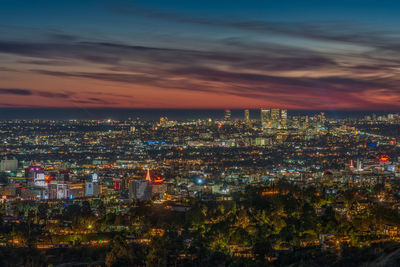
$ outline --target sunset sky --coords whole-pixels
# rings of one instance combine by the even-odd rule
[[[0,107],[72,107],[171,108],[249,108],[272,107],[294,109],[383,110],[400,110],[400,1],[347,0],[343,1],[280,1],[204,0],[194,1],[162,0],[130,1],[72,0],[64,1],[0,0]]]

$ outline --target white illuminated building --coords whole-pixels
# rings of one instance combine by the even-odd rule
[[[35,173],[34,178],[34,183],[36,186],[43,187],[47,186],[46,178],[44,173]]]

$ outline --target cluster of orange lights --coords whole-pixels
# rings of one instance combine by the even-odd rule
[[[111,164],[105,164],[100,167],[105,168],[107,169],[113,167],[113,165]]]
[[[145,180],[149,182],[152,182],[156,184],[160,184],[164,182],[164,180],[159,176],[154,180],[151,179],[150,170],[147,170]]]
[[[56,179],[56,175],[54,174],[50,174],[52,175],[46,175],[45,178],[47,184],[49,184],[54,182],[58,179]]]
[[[389,160],[389,156],[385,155],[381,155],[380,157],[380,161],[383,162],[387,162]]]
[[[159,175],[153,182],[153,183],[160,184],[164,182],[164,181]]]

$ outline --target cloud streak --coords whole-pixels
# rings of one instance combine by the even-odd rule
[[[397,52],[400,48],[400,32],[392,30],[367,30],[362,27],[356,25],[351,21],[323,21],[319,20],[289,22],[275,21],[249,20],[231,19],[219,19],[208,16],[198,16],[179,13],[169,12],[152,8],[147,8],[132,2],[120,1],[108,4],[111,10],[120,14],[131,15],[142,17],[146,17],[154,19],[186,24],[195,24],[215,27],[230,28],[257,33],[268,34],[274,33],[293,37],[311,39],[320,41],[341,42],[371,47],[378,49],[392,50]]]
[[[73,95],[70,93],[62,93],[56,92],[56,93],[44,91],[27,89],[15,88],[0,88],[0,95],[7,95],[26,96],[35,96],[33,95],[49,98],[69,98]]]
[[[0,94],[7,95],[16,95],[21,96],[32,95],[32,91],[30,90],[25,89],[9,88],[0,88]]]

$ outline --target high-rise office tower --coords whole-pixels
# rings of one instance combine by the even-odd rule
[[[287,110],[281,110],[281,128],[285,128],[283,129],[287,128]]]
[[[168,118],[169,117],[162,116],[164,117],[160,117],[160,121],[159,125],[162,126],[167,126],[169,121]]]
[[[152,187],[150,182],[149,181],[140,179],[141,180],[134,180],[129,183],[129,198],[133,200],[146,201],[152,198]]]
[[[224,121],[231,121],[231,110],[227,109],[225,111],[224,117]]]
[[[291,127],[298,128],[300,127],[301,121],[301,117],[299,116],[292,116],[291,121]]]
[[[248,109],[247,109],[245,110],[244,111],[244,121],[247,125],[250,124],[250,114]]]
[[[270,110],[268,109],[261,109],[261,124],[262,128],[267,129],[265,128],[270,128]]]
[[[271,127],[277,129],[275,128],[280,128],[280,110],[278,109],[271,109]]]
[[[357,159],[357,170],[359,171],[363,170],[362,161],[359,159]]]
[[[325,123],[326,119],[325,114],[324,112],[321,112],[320,117],[320,121],[323,123]]]

